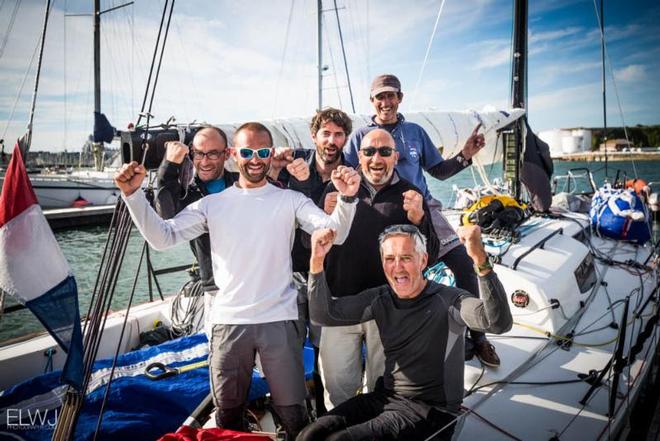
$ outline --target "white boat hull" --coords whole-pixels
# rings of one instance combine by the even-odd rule
[[[524,309],[510,304],[514,320],[513,330],[503,335],[489,337],[501,359],[500,368],[484,370],[476,359],[467,363],[465,373],[465,387],[467,391],[483,385],[463,401],[467,412],[461,419],[461,427],[454,439],[467,440],[481,439],[496,440],[547,440],[555,437],[562,440],[593,440],[613,437],[621,430],[650,371],[660,335],[659,327],[655,326],[635,361],[622,370],[613,418],[608,417],[609,390],[613,374],[611,370],[606,373],[603,382],[583,406],[580,402],[591,387],[590,383],[576,381],[568,384],[542,384],[547,383],[580,380],[578,376],[602,371],[613,356],[619,330],[608,325],[622,323],[623,301],[630,294],[630,304],[623,355],[627,357],[645,323],[657,308],[657,301],[651,300],[642,311],[641,307],[658,284],[658,273],[655,269],[640,277],[630,273],[628,268],[596,263],[597,282],[592,288],[581,293],[576,282],[575,270],[590,251],[583,243],[573,238],[582,230],[575,221],[540,219],[540,224],[517,244],[512,245],[495,268],[509,296],[516,290],[523,290],[529,294],[530,302]],[[592,245],[614,260],[644,262],[651,251],[649,246],[643,247],[593,236]],[[550,238],[543,248],[537,248],[521,260],[515,271],[510,266],[537,242],[561,228],[563,232]],[[586,216],[578,216],[579,222],[587,226]],[[560,306],[552,309],[552,302],[558,302]],[[535,383],[531,384],[508,384],[512,382]]]

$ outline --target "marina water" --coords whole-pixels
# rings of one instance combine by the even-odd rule
[[[88,309],[107,235],[107,227],[95,227],[57,232],[56,238],[71,266],[78,284],[81,314],[85,314]],[[112,311],[125,310],[144,241],[138,231],[134,228],[127,250],[112,304]],[[0,344],[7,340],[44,330],[40,324],[29,311],[24,310],[4,315],[0,318]],[[609,162],[607,174],[612,181],[619,169],[630,178],[637,176],[649,182],[656,182],[655,191],[660,190],[660,161],[634,162]],[[475,186],[475,180],[470,168],[446,181],[441,182],[432,178],[428,179],[430,191],[448,207],[453,203],[453,184],[461,188]],[[189,264],[193,261],[193,256],[187,243],[184,243],[164,252],[150,251],[154,270]],[[555,175],[565,175],[568,170],[576,168],[587,168],[591,170],[598,185],[605,181],[605,165],[601,162],[565,162],[555,161]],[[185,271],[158,276],[158,281],[165,295],[176,293],[189,278]],[[149,301],[145,264],[143,264],[133,304],[143,303]],[[501,162],[485,167],[490,180],[501,177],[502,173]],[[654,224],[654,237],[658,237],[659,225]],[[157,289],[153,285],[153,296],[158,299]],[[253,236],[259,232],[248,232]],[[6,304],[14,304],[11,299]]]

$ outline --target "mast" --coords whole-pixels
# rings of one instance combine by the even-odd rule
[[[528,5],[527,0],[514,0],[513,56],[512,61],[512,107],[526,109],[527,93],[527,35]],[[525,124],[526,115],[514,122],[512,136],[504,136],[504,175],[512,195],[519,201],[521,194],[520,174],[522,166],[522,155],[524,150]]]
[[[322,0],[317,0],[317,60],[318,82],[318,110],[320,111],[322,108],[322,71],[323,71],[322,54]]]
[[[100,64],[100,18],[101,14],[100,7],[100,0],[94,0],[94,9],[93,13],[94,25],[94,108],[95,115],[100,114],[101,110],[101,96],[100,83],[101,79]],[[104,146],[103,141],[98,142],[93,138],[92,149],[96,171],[103,171],[103,166]]]
[[[607,123],[606,100],[606,91],[605,52],[604,22],[604,0],[600,0],[600,21],[601,43],[601,53],[602,75],[602,89],[603,111],[603,143],[605,150],[604,154],[605,156],[605,177],[608,177],[608,155],[607,142],[608,138],[607,133]]]
[[[27,154],[30,148],[31,144],[33,128],[34,115],[38,90],[41,69],[42,65],[44,48],[49,15],[51,3],[50,0],[46,1],[46,6],[41,38],[39,55],[36,74],[30,111],[29,120],[26,132],[23,139],[18,141],[21,149],[24,161],[27,161]]]

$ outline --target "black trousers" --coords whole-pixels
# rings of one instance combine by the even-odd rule
[[[304,429],[297,438],[298,441],[339,441],[378,440],[424,440],[435,434],[432,439],[436,441],[450,440],[454,430],[454,416],[437,410],[428,406],[386,391],[376,390],[375,392],[358,395],[341,404]],[[450,426],[440,432],[436,432],[448,425]]]

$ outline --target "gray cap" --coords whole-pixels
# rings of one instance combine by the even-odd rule
[[[393,92],[400,93],[401,89],[401,85],[399,79],[395,76],[391,74],[384,74],[376,77],[373,81],[371,85],[371,90],[370,95],[372,98],[379,94],[383,92]]]

